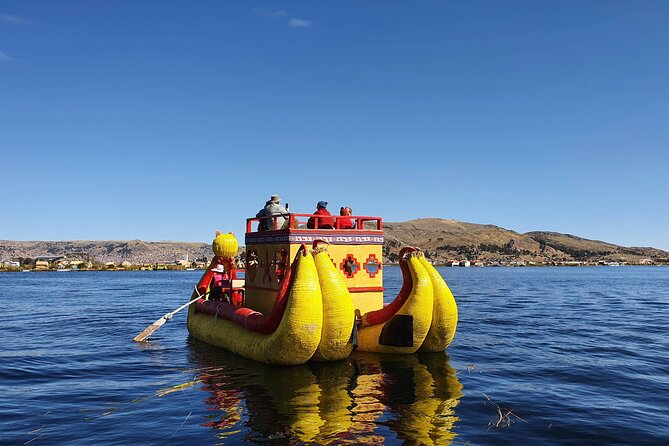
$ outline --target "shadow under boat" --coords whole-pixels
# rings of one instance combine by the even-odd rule
[[[196,377],[208,394],[205,403],[213,411],[210,420],[202,424],[217,430],[221,439],[237,433],[243,428],[248,432],[244,440],[250,442],[285,441],[312,442],[320,444],[340,443],[377,444],[394,439],[404,442],[424,444],[449,444],[456,436],[453,429],[458,420],[455,409],[462,395],[462,386],[445,353],[423,353],[415,355],[389,355],[355,352],[345,360],[326,363],[310,362],[304,365],[279,367],[248,360],[198,341],[190,337],[189,342],[190,361],[197,365]]]

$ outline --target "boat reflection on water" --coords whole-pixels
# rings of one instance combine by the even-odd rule
[[[357,417],[369,421],[369,414],[384,419],[383,423],[400,439],[409,443],[428,444],[448,444],[456,435],[451,431],[457,419],[454,412],[462,393],[462,387],[445,353],[427,353],[429,354],[380,356],[371,354],[361,354],[354,356],[360,370],[356,387],[352,389],[357,405],[353,410]]]
[[[462,394],[462,387],[444,352],[414,355],[382,355],[356,352],[345,360],[331,363],[309,363],[298,366],[272,366],[245,359],[193,340],[189,342],[193,362],[199,365],[196,378],[201,382],[203,390],[209,393],[205,401],[212,413],[203,425],[216,429],[220,438],[242,435],[245,441],[283,440],[324,444],[338,443],[375,444],[392,441],[425,444],[448,444],[456,437],[452,430],[458,419],[454,411]]]

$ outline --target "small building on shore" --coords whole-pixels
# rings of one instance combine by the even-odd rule
[[[35,260],[35,265],[34,270],[39,271],[44,271],[49,269],[49,261],[45,260],[37,260],[36,262]]]
[[[192,262],[187,259],[177,260],[176,264],[181,266],[185,268],[191,268],[191,267],[194,262]]]

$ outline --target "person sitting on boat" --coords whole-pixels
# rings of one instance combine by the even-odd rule
[[[349,207],[340,207],[340,217],[337,218],[338,226],[339,229],[355,229],[355,223],[351,217],[352,213],[352,209]]]
[[[330,213],[327,209],[328,202],[324,201],[319,201],[317,204],[317,210],[312,217],[310,217],[307,223],[307,228],[312,229],[316,228],[316,221],[318,221],[318,229],[334,229],[334,219]]]
[[[215,273],[213,274],[210,284],[210,290],[209,299],[214,300],[222,300],[223,296],[223,282],[229,279],[228,273],[225,270],[224,265],[219,264],[211,270]]]
[[[274,219],[269,217],[276,217],[276,229],[281,229],[287,221],[285,217],[288,213],[287,209],[280,205],[281,199],[277,193],[271,196],[270,200],[266,202],[265,207],[256,214],[256,218],[261,218],[261,219],[258,225],[258,231],[272,230],[275,229],[274,223]]]

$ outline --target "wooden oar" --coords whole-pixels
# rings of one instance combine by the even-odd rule
[[[134,341],[138,342],[142,342],[157,330],[174,316],[178,312],[194,303],[198,300],[208,295],[210,293],[208,292],[203,295],[200,295],[196,287],[195,291],[198,296],[192,300],[185,304],[181,306],[175,310],[164,315],[160,318],[150,325],[133,339]]]

